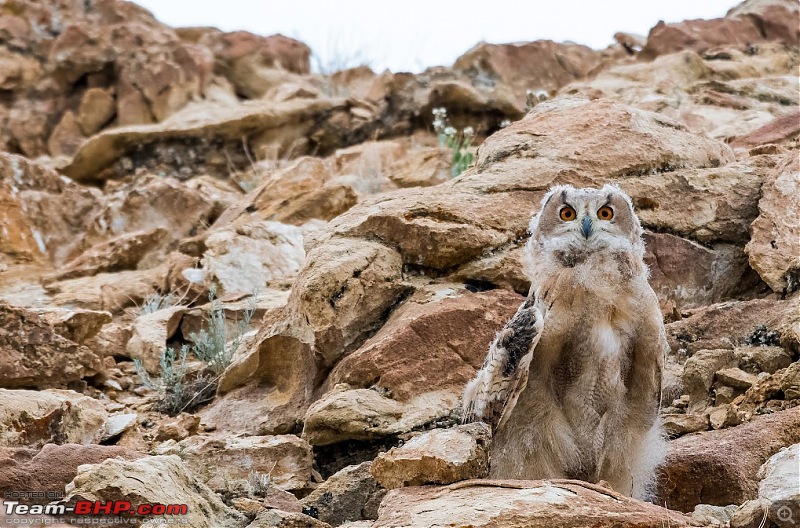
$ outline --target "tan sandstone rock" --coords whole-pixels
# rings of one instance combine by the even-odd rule
[[[131,336],[126,345],[126,355],[131,358],[140,360],[145,369],[150,373],[156,375],[160,374],[160,365],[161,351],[166,348],[168,339],[178,330],[185,308],[181,306],[171,306],[151,313],[140,315],[133,322]]]
[[[64,502],[71,504],[79,500],[93,500],[102,501],[125,500],[138,503],[186,504],[188,511],[183,517],[195,528],[214,528],[219,526],[242,527],[246,524],[244,517],[233,509],[226,506],[218,496],[198,480],[177,456],[151,456],[132,461],[109,459],[99,463],[79,466],[77,475],[67,487]],[[163,482],[170,482],[167,487]]]
[[[348,385],[342,384],[336,386],[308,408],[304,419],[303,438],[315,446],[327,445],[348,440],[370,440],[409,431],[438,419],[450,417],[459,403],[460,395],[448,390],[424,392],[404,402],[400,402],[387,397],[377,390],[365,389],[351,389]]]
[[[0,307],[0,386],[7,388],[28,387],[62,387],[88,376],[93,376],[103,370],[101,357],[85,346],[70,339],[74,337],[82,342],[96,333],[103,324],[108,321],[108,314],[100,314],[100,319],[91,324],[89,317],[84,331],[69,332],[69,314],[56,315],[52,310],[48,315],[2,303]]]
[[[156,451],[160,454],[179,454],[189,468],[214,490],[225,490],[226,481],[247,480],[251,473],[268,476],[270,484],[282,490],[301,490],[309,487],[311,479],[312,454],[310,445],[294,435],[264,436],[238,436],[222,438],[205,435],[194,435],[177,443],[167,442]]]
[[[800,480],[800,442],[780,450],[770,458],[759,470],[757,475],[760,480],[758,494],[760,500],[768,502],[769,519],[781,528],[788,528],[793,525],[795,516],[800,515],[800,488],[796,485]]]
[[[404,444],[378,456],[374,461],[370,470],[381,485],[388,489],[425,484],[448,484],[462,480],[487,477],[489,465],[489,447],[491,432],[487,425],[479,422],[447,429],[435,429],[412,438]]]
[[[330,528],[331,525],[304,514],[303,513],[282,511],[278,509],[268,509],[259,512],[253,522],[246,527],[249,528]]]
[[[749,256],[750,264],[773,290],[780,293],[790,293],[800,286],[800,169],[798,165],[797,155],[793,153],[786,156],[774,170],[770,172],[762,188],[761,198],[759,202],[759,216],[752,224],[753,235],[745,248]]]
[[[72,391],[51,389],[40,391],[0,389],[0,445],[8,447],[38,447],[48,443],[62,444],[66,443],[85,444],[98,443],[104,435],[107,413],[103,404],[99,401]]]
[[[660,528],[666,524],[670,526],[704,526],[691,518],[655,505],[624,497],[604,487],[571,480],[535,481],[471,480],[447,486],[406,487],[389,491],[381,506],[374,528],[418,528],[440,525],[462,528],[477,526],[517,528],[549,528],[555,526],[586,526],[632,528]]]
[[[585,46],[572,43],[558,43],[546,40],[522,43],[496,44],[482,42],[471,49],[457,59],[453,66],[456,71],[460,71],[472,78],[490,78],[511,88],[519,105],[524,109],[526,90],[551,92],[570,82],[587,77],[600,63],[600,57],[598,53]]]
[[[318,486],[306,497],[301,500],[303,512],[331,525],[338,526],[347,521],[368,520],[376,519],[378,506],[386,491],[382,489],[370,472],[372,464],[371,460],[357,465],[348,466],[334,474]]]

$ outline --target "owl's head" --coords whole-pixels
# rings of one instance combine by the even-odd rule
[[[643,253],[642,228],[628,195],[615,185],[606,185],[600,189],[583,188],[579,189],[566,185],[553,187],[544,197],[539,213],[532,218],[530,225],[531,239],[529,243],[529,253],[552,256],[561,265],[571,267],[603,254],[615,255],[624,254],[641,259]]]

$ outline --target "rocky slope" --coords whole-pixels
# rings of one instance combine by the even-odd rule
[[[791,526],[800,516],[797,464],[800,429],[800,133],[798,6],[789,0],[747,0],[719,19],[656,25],[646,37],[617,33],[615,45],[600,51],[569,43],[478,44],[449,67],[431,68],[420,74],[373,72],[364,66],[325,75],[309,73],[309,48],[286,37],[164,26],[140,7],[120,0],[16,0],[0,5],[0,484],[5,498],[37,503],[28,492],[46,492],[66,505],[89,499],[188,504],[190,526],[662,526]],[[492,440],[485,427],[457,425],[460,390],[481,364],[489,341],[519,305],[528,287],[520,262],[529,218],[551,185],[596,186],[614,181],[631,195],[646,231],[647,261],[670,335],[661,414],[672,439],[654,505],[621,497],[607,487],[572,481],[485,481]],[[439,141],[433,110],[442,107],[456,132],[472,127],[474,163],[453,178],[453,150]]]

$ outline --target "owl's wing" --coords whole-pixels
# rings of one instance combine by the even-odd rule
[[[490,347],[485,361],[473,380],[466,386],[462,403],[464,415],[464,422],[482,421],[492,426],[492,430],[497,430],[508,418],[519,396],[527,384],[528,373],[534,349],[541,335],[543,324],[542,312],[537,306],[535,295],[531,293],[514,316],[497,335]]]

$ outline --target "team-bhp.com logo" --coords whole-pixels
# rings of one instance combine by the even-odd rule
[[[22,504],[17,501],[4,501],[5,515],[10,516],[43,515],[58,517],[68,515],[74,519],[74,517],[85,516],[94,518],[111,516],[116,517],[119,524],[123,524],[123,517],[129,518],[133,516],[149,517],[156,516],[185,516],[188,512],[188,506],[184,504],[172,504],[146,503],[135,505],[128,501],[96,501],[80,500],[69,506],[62,504],[52,503],[43,505],[39,504]],[[183,524],[185,520],[178,518],[168,519],[164,518],[164,524]],[[75,524],[97,524],[93,522],[79,522]],[[60,522],[69,522],[69,520],[59,519]]]

